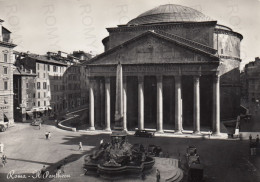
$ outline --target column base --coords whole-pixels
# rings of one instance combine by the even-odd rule
[[[214,132],[213,131],[212,136],[221,136],[221,133],[219,132]]]
[[[93,131],[95,130],[95,127],[89,127],[88,130]]]
[[[196,135],[201,135],[201,132],[199,131],[193,131],[193,133],[191,134]]]
[[[177,130],[173,133],[176,135],[182,135],[183,134],[181,130]]]
[[[111,128],[106,128],[103,130],[107,131],[111,131]]]
[[[163,134],[165,132],[162,130],[158,130],[154,133]]]

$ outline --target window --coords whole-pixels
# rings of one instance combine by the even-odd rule
[[[43,73],[43,78],[45,78],[45,73]]]
[[[35,106],[35,102],[33,102],[33,106]]]
[[[46,101],[44,101],[44,106],[46,106]]]
[[[40,68],[40,64],[38,62],[37,67],[38,71]]]
[[[40,101],[38,101],[38,106],[40,106]]]
[[[7,54],[4,54],[4,62],[7,62]]]
[[[47,89],[47,83],[45,82],[43,82],[43,89]]]
[[[39,72],[38,71],[37,76],[39,79],[40,77]]]
[[[221,54],[223,54],[223,49],[221,49]]]
[[[37,89],[40,89],[40,82],[37,82]]]
[[[46,66],[48,67],[48,71],[50,71],[50,65]]]
[[[48,84],[48,91],[50,91],[50,86]]]
[[[44,98],[46,98],[46,92],[44,92]]]
[[[7,74],[8,72],[8,68],[6,67],[4,67],[4,74]]]
[[[4,81],[4,90],[8,90],[8,82],[6,81]]]
[[[45,67],[45,63],[44,66],[44,71],[46,68]]]
[[[29,83],[26,83],[26,87],[28,90],[29,86]]]
[[[35,92],[33,95],[33,98],[35,98]],[[34,103],[34,105],[35,105],[35,104]]]
[[[53,72],[56,72],[57,70],[56,66],[53,66]]]
[[[40,98],[40,92],[38,92],[38,98]]]

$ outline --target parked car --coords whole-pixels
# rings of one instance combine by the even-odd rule
[[[41,122],[42,124],[43,122],[44,121],[40,118],[37,118],[33,120],[31,124],[33,126],[39,126]]]
[[[152,144],[148,146],[148,151],[149,155],[158,157],[160,153],[162,150],[160,146],[154,145]]]
[[[145,130],[137,130],[134,135],[134,136],[143,137],[149,137],[150,138],[154,136],[154,133],[153,132],[149,132]]]
[[[8,127],[8,125],[4,123],[0,123],[0,131],[2,132],[6,131],[6,130]]]

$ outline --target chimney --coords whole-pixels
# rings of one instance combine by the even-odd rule
[[[30,68],[30,73],[33,74],[33,70],[31,69]]]

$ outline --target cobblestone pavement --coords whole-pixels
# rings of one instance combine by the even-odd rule
[[[67,158],[65,170],[66,179],[54,178],[56,176],[51,176],[43,181],[91,181],[89,177],[83,175],[84,171],[82,169],[84,155],[92,152],[102,138],[106,141],[109,141],[109,135],[103,134],[90,134],[66,131],[59,129],[47,122],[43,124],[41,130],[35,126],[31,126],[27,123],[19,123],[5,132],[0,132],[0,142],[4,143],[4,152],[8,159],[5,167],[0,166],[0,181],[39,181],[39,178],[35,178],[34,172],[41,169],[45,164],[50,174],[54,174],[55,170],[59,164],[63,163],[65,158]],[[250,157],[248,141],[230,140],[218,140],[182,138],[159,137],[151,138],[139,138],[131,136],[128,139],[130,143],[141,143],[145,145],[152,144],[160,145],[164,152],[168,152],[171,158],[178,158],[179,153],[184,156],[187,146],[192,145],[196,146],[201,157],[201,160],[205,167],[205,181],[210,182],[253,182],[260,181],[260,157]],[[78,144],[81,140],[83,144],[84,151],[78,151]],[[44,133],[51,131],[51,138],[46,141]],[[7,179],[7,177],[12,178],[16,179]],[[185,161],[183,156],[182,161]],[[100,179],[95,180],[100,181]]]

